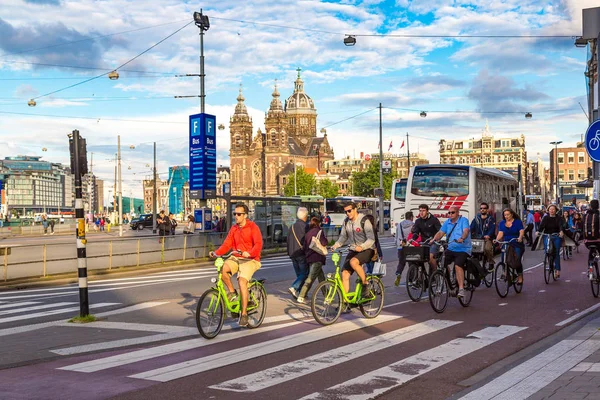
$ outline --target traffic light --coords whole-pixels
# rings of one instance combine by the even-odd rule
[[[88,173],[87,158],[87,154],[86,139],[79,136],[79,130],[74,130],[72,135],[70,135],[69,139],[70,161],[70,165],[72,174],[75,174],[75,157],[77,153],[78,159],[79,169],[80,175],[85,175]],[[75,151],[75,143],[77,143],[77,151]]]

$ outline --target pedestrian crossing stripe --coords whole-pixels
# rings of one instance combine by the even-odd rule
[[[461,323],[461,321],[450,321],[434,319],[389,332],[384,334],[378,335],[376,341],[371,338],[337,348],[299,360],[288,363],[208,387],[214,389],[242,392],[254,392],[280,384],[324,369],[333,367],[340,364],[408,341]]]
[[[34,302],[36,301],[32,302],[20,302],[5,304],[1,304],[4,302],[0,302],[0,307],[0,309],[4,309],[16,307],[25,306],[36,304],[40,304],[40,302]]]
[[[48,316],[77,311],[79,311],[81,307],[76,307],[64,308],[57,310],[53,310],[41,312],[15,316],[0,318],[0,323],[4,323],[35,318]],[[121,303],[99,303],[97,304],[90,305],[90,308],[98,308],[117,305]]]
[[[338,400],[365,400],[373,398],[383,393],[396,388],[433,370],[492,344],[500,340],[520,332],[527,327],[502,325],[498,327],[489,327],[471,334],[464,338],[459,338],[391,364],[329,388],[321,392],[314,393],[304,397],[300,400],[309,400],[334,398]]]
[[[3,315],[19,313],[39,310],[51,308],[55,308],[77,304],[79,304],[75,302],[57,302],[59,303],[42,304],[28,307],[18,308],[13,308],[6,310],[0,310],[0,316]],[[28,302],[22,303],[16,303],[13,305],[23,305]],[[35,304],[37,302],[32,302]]]

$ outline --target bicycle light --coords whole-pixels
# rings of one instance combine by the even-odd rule
[[[325,276],[329,279],[332,279],[333,277],[333,273],[329,273]]]

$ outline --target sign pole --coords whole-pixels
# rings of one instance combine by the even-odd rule
[[[379,202],[379,234],[384,234],[384,203],[384,198],[383,173],[383,157],[382,126],[382,105],[380,102],[379,107],[379,144],[380,142],[379,151],[379,159],[380,163],[379,168],[380,187]]]

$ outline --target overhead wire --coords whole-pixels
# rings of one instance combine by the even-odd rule
[[[115,68],[105,67],[77,66],[73,65],[53,64],[48,63],[30,62],[11,60],[0,61],[0,63],[11,63],[29,65],[45,66],[63,68],[91,70],[103,71],[110,70],[112,71]],[[156,74],[173,75],[177,73],[173,72],[164,72],[152,71],[134,70],[122,69],[119,71],[126,72],[138,73],[147,74]]]

